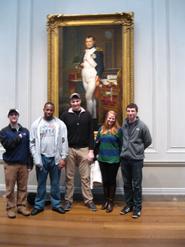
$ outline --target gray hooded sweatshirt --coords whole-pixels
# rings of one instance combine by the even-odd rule
[[[152,143],[152,139],[148,128],[137,116],[137,120],[132,124],[131,125],[129,124],[127,118],[124,122],[122,127],[123,135],[123,144],[121,153],[121,157],[125,159],[142,160],[144,159],[144,150]]]

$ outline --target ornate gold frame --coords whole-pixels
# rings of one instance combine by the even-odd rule
[[[132,102],[134,99],[134,54],[134,42],[133,38],[134,32],[134,16],[133,12],[129,13],[102,14],[86,15],[64,15],[60,14],[48,15],[47,25],[48,29],[48,100],[52,101],[55,105],[56,109],[56,116],[59,112],[59,95],[58,91],[59,87],[59,28],[66,26],[71,26],[94,25],[122,25],[122,47],[123,51],[122,62],[122,71],[123,75],[122,79],[123,87],[122,86],[123,94],[122,100],[123,112],[124,117],[125,109],[128,103]]]

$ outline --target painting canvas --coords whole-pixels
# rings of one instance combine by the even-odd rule
[[[82,69],[80,65],[82,60],[85,48],[85,40],[88,35],[95,37],[96,41],[96,49],[101,50],[103,54],[104,68],[103,73],[98,84],[95,89],[93,95],[93,99],[96,103],[94,112],[97,112],[92,115],[95,131],[103,123],[105,115],[108,110],[115,110],[118,114],[118,120],[121,125],[124,114],[124,107],[133,100],[133,13],[117,13],[115,14],[85,15],[48,15],[48,99],[55,103],[58,116],[60,117],[63,112],[69,108],[69,95],[77,91],[81,96],[82,102],[82,106],[87,109],[87,100],[85,96],[85,91],[82,79]]]
[[[121,106],[122,90],[121,79],[122,57],[121,29],[121,25],[107,25],[105,26],[102,25],[90,27],[91,26],[65,27],[59,30],[60,43],[59,46],[60,51],[59,56],[59,85],[60,114],[69,107],[69,95],[75,92],[80,93],[82,100],[82,106],[87,109],[87,103],[85,97],[85,92],[82,81],[82,74],[80,65],[85,48],[84,43],[86,37],[93,35],[96,39],[96,48],[103,51],[104,59],[104,71],[99,83],[94,92],[94,98],[96,102],[96,112],[95,116],[92,116],[96,128],[102,123],[104,116],[108,110],[114,110],[117,112],[121,112]],[[122,121],[120,113],[119,118],[120,122]]]

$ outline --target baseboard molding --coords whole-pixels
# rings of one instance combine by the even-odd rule
[[[144,167],[163,167],[167,168],[170,167],[185,167],[185,162],[183,161],[144,161]]]
[[[143,195],[150,196],[185,196],[185,188],[143,188]],[[37,190],[37,186],[35,185],[28,185],[28,191],[31,192],[36,192]],[[101,194],[103,193],[102,188],[103,187],[97,187],[93,189],[94,193]],[[115,194],[122,195],[124,194],[123,189],[122,187],[118,187]],[[0,190],[1,192],[5,191],[5,186],[4,184],[0,184]],[[75,193],[81,193],[81,188],[79,187],[75,187]],[[61,186],[61,193],[64,193],[65,191],[65,187],[63,186]],[[48,184],[47,188],[47,192],[51,191],[50,190],[50,186]]]
[[[183,161],[157,161],[159,160],[155,161],[156,160],[151,161],[149,160],[145,160],[144,162],[144,166],[147,167],[185,167],[185,162]],[[1,149],[0,152],[0,165],[4,165],[4,161],[2,160],[1,153]]]
[[[146,195],[174,195],[178,196],[178,195],[182,196],[180,195],[185,195],[185,188],[143,188],[143,194]]]

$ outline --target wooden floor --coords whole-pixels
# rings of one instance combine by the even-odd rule
[[[72,211],[69,212],[64,215],[60,215],[55,212],[50,210],[50,207],[47,207],[44,212],[36,216],[25,217],[18,214],[16,219],[8,219],[4,208],[5,206],[5,201],[2,196],[0,199],[0,246],[7,247],[59,247],[74,247],[93,246],[100,247],[104,246],[109,247],[122,246],[163,247],[167,246],[168,247],[185,246],[185,202],[179,201],[163,202],[165,201],[144,201],[143,208],[142,217],[136,220],[132,219],[131,214],[123,216],[119,215],[119,212],[122,207],[121,202],[117,203],[113,212],[108,214],[101,210],[98,204],[98,212],[92,212],[79,202],[74,204]]]

